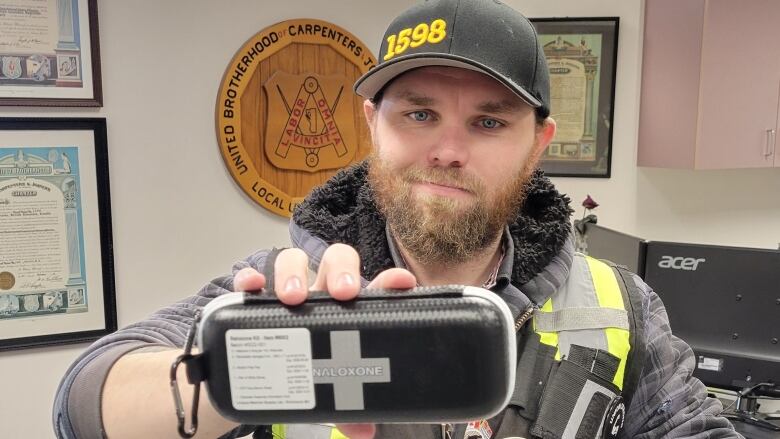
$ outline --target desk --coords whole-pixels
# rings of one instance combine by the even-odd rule
[[[780,431],[772,431],[759,427],[743,422],[732,420],[732,423],[737,431],[747,439],[780,439]],[[772,423],[776,425],[780,426],[780,420],[773,420]]]
[[[736,420],[730,419],[736,430],[747,439],[780,439],[780,431],[772,431],[750,424]],[[723,414],[733,412],[735,404],[733,397],[733,391],[727,391],[710,388],[708,396],[719,399],[721,403],[726,410]],[[775,401],[760,398],[758,403],[752,410],[764,411],[772,414],[772,419],[767,420],[772,424],[780,426],[780,419],[777,418],[780,411],[778,406],[774,405]]]

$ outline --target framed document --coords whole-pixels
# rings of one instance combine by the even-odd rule
[[[530,20],[536,28],[546,56],[550,73],[551,99],[551,116],[557,123],[557,134],[542,157],[542,168],[548,176],[594,177],[610,178],[612,143],[612,122],[613,118],[619,17],[605,17],[601,18],[538,18]]]
[[[36,346],[90,341],[116,330],[116,314],[105,118],[68,119],[64,118],[0,118],[0,250],[0,350]]]
[[[0,0],[0,105],[101,107],[102,100],[97,11],[97,0]]]

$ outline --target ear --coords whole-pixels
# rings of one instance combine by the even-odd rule
[[[538,160],[552,141],[555,135],[557,127],[556,122],[548,116],[541,125],[537,125],[535,136],[535,143],[534,148],[531,152],[531,158],[534,162]]]
[[[375,104],[368,99],[365,99],[363,103],[364,116],[365,116],[367,124],[369,128],[372,141],[373,144],[375,144],[375,130],[377,113],[378,111]]]
[[[365,99],[363,103],[363,108],[365,117],[367,122],[369,126],[373,125],[376,116],[377,110],[375,104],[368,99]]]

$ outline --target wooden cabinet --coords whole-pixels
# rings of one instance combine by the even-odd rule
[[[776,142],[780,107],[780,0],[646,0],[638,153],[638,165],[670,168],[709,169],[780,167],[780,153]]]

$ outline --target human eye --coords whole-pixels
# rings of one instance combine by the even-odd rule
[[[502,122],[496,119],[492,118],[483,118],[478,121],[478,125],[482,128],[488,129],[492,130],[501,127],[506,125]]]
[[[417,110],[411,112],[407,114],[407,117],[409,117],[415,121],[419,122],[423,122],[428,121],[432,119],[432,117],[431,113],[425,110]]]

